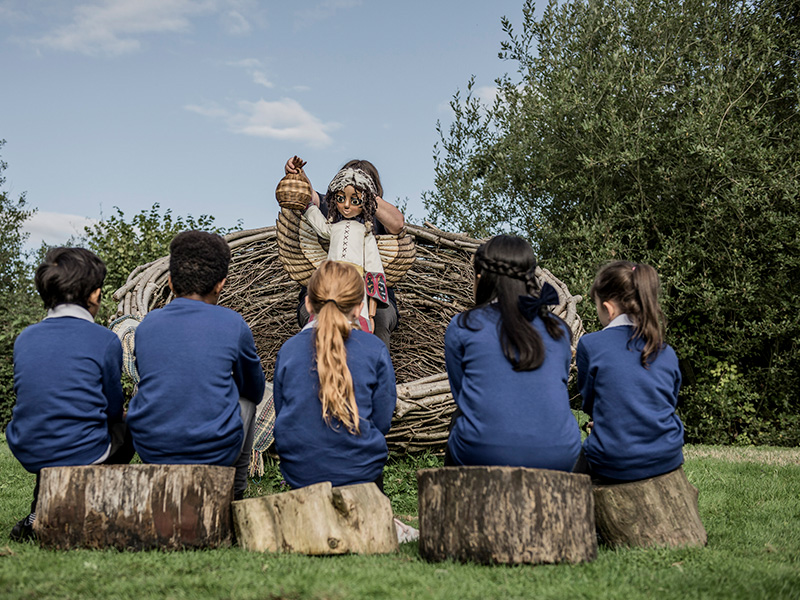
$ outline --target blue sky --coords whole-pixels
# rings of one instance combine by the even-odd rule
[[[315,0],[286,3],[250,0],[0,0],[0,139],[7,140],[0,156],[8,165],[4,189],[13,199],[23,192],[39,213],[27,226],[31,245],[61,243],[82,229],[85,220],[111,215],[116,205],[129,217],[157,202],[177,215],[214,215],[219,226],[233,226],[241,219],[246,229],[274,224],[278,212],[274,192],[286,159],[295,153],[309,161],[306,169],[317,189],[323,190],[341,165],[351,158],[368,158],[379,168],[388,202],[408,198],[408,212],[423,218],[422,192],[433,188],[433,151],[436,121],[450,122],[449,100],[474,75],[479,93],[491,100],[495,78],[516,66],[496,57],[504,36],[499,20],[505,15],[520,28],[522,0]]]

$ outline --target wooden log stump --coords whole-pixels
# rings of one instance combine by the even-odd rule
[[[367,554],[389,553],[397,550],[398,542],[390,501],[373,483],[334,487],[327,481],[291,491],[233,502],[233,519],[238,545],[247,550],[265,552],[287,552],[314,555],[334,555],[350,553]]]
[[[688,480],[681,466],[672,472],[645,480],[620,484],[595,486],[593,490],[595,505],[595,517],[600,537],[611,547],[623,546],[644,547],[662,546],[666,547],[703,546],[707,544],[707,534],[700,518],[698,506],[698,491]]]
[[[591,481],[588,476],[549,470],[508,467],[447,467],[417,471],[419,505],[420,553],[426,560],[437,561],[451,559],[488,564],[576,563],[595,560],[597,549]]]
[[[231,545],[231,504],[233,497],[234,468],[203,465],[146,465],[136,464],[42,468],[34,529],[42,546],[55,549],[86,548],[115,548],[123,550],[207,548]]]

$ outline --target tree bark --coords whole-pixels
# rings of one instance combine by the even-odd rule
[[[670,547],[691,546],[704,546],[707,542],[707,534],[700,518],[698,506],[698,491],[688,480],[681,466],[672,472],[649,479],[629,483],[594,486],[595,514],[598,531],[605,542],[612,547],[623,546],[643,547],[660,546]]]
[[[122,550],[209,548],[231,545],[231,509],[234,468],[203,465],[142,465],[138,464],[42,468],[34,529],[42,546],[55,549],[86,548],[115,548]]]
[[[244,549],[262,552],[288,552],[315,555],[345,554],[349,553],[370,554],[390,553],[398,549],[398,543],[390,501],[373,483],[345,486],[333,488],[330,482],[323,482],[292,491],[233,502],[233,520],[238,543]]]
[[[588,476],[549,470],[508,467],[445,467],[447,468],[418,470],[420,541],[420,552],[424,558],[434,561],[453,559],[488,564],[558,563],[562,562],[575,563],[595,560],[597,550],[591,482]]]

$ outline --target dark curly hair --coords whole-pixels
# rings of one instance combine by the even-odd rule
[[[538,296],[540,287],[535,275],[537,262],[530,244],[522,238],[509,235],[498,235],[481,245],[474,256],[474,267],[476,280],[475,293],[475,307],[459,316],[459,325],[475,330],[468,324],[472,311],[490,305],[494,300],[500,313],[499,334],[504,354],[516,371],[534,370],[540,366],[544,359],[544,345],[538,332],[524,316],[519,307],[519,297],[527,295]],[[542,319],[551,338],[560,339],[565,333],[562,320],[552,314],[546,306],[541,306],[537,317]]]
[[[194,230],[180,233],[170,242],[169,270],[174,294],[179,297],[197,294],[204,296],[212,292],[215,285],[227,277],[231,255],[228,243],[218,234]]]
[[[41,297],[46,309],[50,309],[60,304],[77,304],[88,309],[88,297],[96,290],[102,287],[107,271],[104,262],[92,252],[84,248],[74,247],[58,247],[50,249],[46,254],[43,263],[37,267],[34,279],[37,290]]]

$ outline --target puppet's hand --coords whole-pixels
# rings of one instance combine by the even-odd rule
[[[307,162],[295,155],[289,159],[285,165],[285,174],[297,174],[301,173],[304,166]]]

